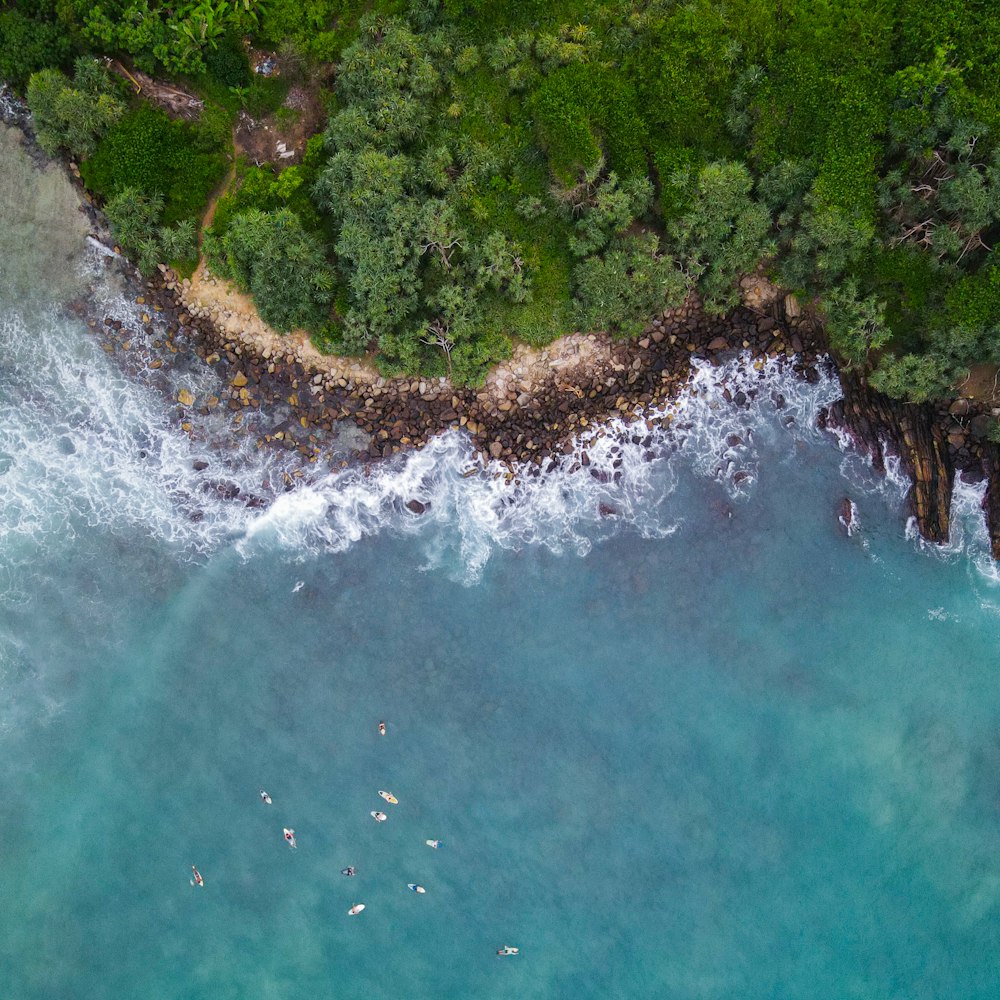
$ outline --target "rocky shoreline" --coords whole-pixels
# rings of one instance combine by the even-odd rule
[[[181,355],[215,368],[223,388],[204,397],[184,388],[171,388],[180,427],[197,437],[196,421],[220,409],[229,411],[232,431],[257,435],[257,446],[290,454],[297,466],[284,476],[288,489],[313,466],[376,462],[424,444],[451,426],[466,431],[479,461],[468,472],[500,466],[509,480],[551,472],[561,456],[575,455],[571,469],[591,464],[578,435],[614,417],[635,425],[634,444],[650,443],[653,429],[671,416],[656,410],[684,390],[694,357],[718,363],[736,352],[749,352],[756,366],[780,356],[804,379],[815,382],[827,349],[821,324],[795,300],[754,275],[742,282],[744,305],[726,317],[706,316],[696,298],[653,319],[641,339],[617,342],[604,335],[571,335],[538,352],[523,347],[493,373],[481,390],[451,387],[444,379],[384,379],[365,366],[341,359],[317,359],[316,352],[292,341],[236,333],[207,312],[185,303],[179,281],[167,271],[145,282],[117,255],[106,266],[118,268],[148,330],[162,330],[142,352],[133,349],[134,331],[117,318],[95,314],[92,301],[79,300],[70,306],[126,369],[156,385],[156,372]],[[879,394],[856,372],[839,372],[844,396],[821,417],[826,427],[844,429],[882,471],[887,453],[898,455],[913,484],[910,493],[912,513],[922,537],[939,544],[948,540],[952,489],[956,474],[971,482],[988,481],[983,508],[995,558],[1000,559],[1000,446],[989,440],[988,431],[995,421],[990,408],[965,398],[925,405],[902,403]],[[9,98],[0,102],[0,120],[23,130],[26,148],[40,167],[49,161],[35,143],[23,105]],[[71,171],[97,239],[107,239],[104,222]],[[256,505],[263,501],[234,491],[232,498]]]
[[[467,432],[479,463],[470,464],[469,475],[490,469],[512,481],[553,471],[561,457],[572,455],[570,471],[591,465],[579,435],[615,417],[634,425],[633,444],[649,446],[654,428],[673,417],[659,408],[679,395],[688,383],[694,358],[720,364],[735,353],[748,352],[757,367],[778,356],[806,381],[818,381],[820,364],[829,363],[822,325],[795,300],[757,276],[743,279],[744,305],[724,318],[706,315],[696,298],[653,319],[641,339],[617,342],[603,334],[571,335],[538,352],[523,347],[493,373],[480,390],[450,386],[444,379],[385,379],[359,364],[353,377],[349,361],[328,358],[329,367],[317,366],[315,355],[290,341],[275,343],[222,328],[206,315],[191,315],[169,271],[143,283],[133,274],[130,281],[145,324],[161,323],[166,333],[151,346],[165,357],[189,354],[215,369],[223,388],[206,397],[182,388],[174,394],[178,423],[194,437],[196,421],[220,409],[230,411],[233,433],[255,433],[257,446],[290,454],[299,466],[286,476],[286,488],[314,468],[380,461],[421,446],[449,427]],[[935,405],[902,403],[879,394],[857,373],[839,372],[845,396],[821,416],[823,427],[844,429],[881,472],[888,454],[898,455],[911,480],[910,507],[922,537],[939,544],[949,540],[951,492],[957,473],[972,482],[990,479],[983,506],[995,557],[1000,559],[1000,448],[985,437],[992,420],[988,409],[963,398]],[[87,321],[109,353],[128,354],[132,334],[119,319],[88,315],[89,304],[76,302],[74,311]],[[161,357],[131,367],[151,374],[164,363]],[[232,491],[231,498],[258,506],[262,499]],[[740,407],[748,401],[738,391],[730,401]],[[592,468],[596,478],[615,474]]]

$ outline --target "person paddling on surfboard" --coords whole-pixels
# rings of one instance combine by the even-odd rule
[[[369,814],[379,823],[387,821],[388,816],[383,812],[377,811],[373,811]]]
[[[341,870],[341,874],[345,876],[353,876],[356,874],[356,870],[353,866],[349,866]]]
[[[383,736],[386,735],[386,731],[387,729],[386,724],[383,720],[378,723],[378,728],[379,734]]]
[[[272,800],[269,794],[262,788],[259,793],[261,799],[263,803],[270,805],[272,804]]]
[[[196,885],[200,887],[204,887],[204,880],[201,874],[196,867],[197,866],[191,865],[193,876],[191,881],[191,885]]]
[[[287,842],[290,848],[297,848],[297,843],[294,834],[294,830],[287,828],[283,828],[283,833],[285,841]]]
[[[414,892],[420,894],[426,894],[426,889],[422,886],[418,884],[411,883],[407,884],[409,889]]]
[[[443,846],[443,842],[439,840],[431,840],[429,839],[425,841],[426,845],[432,848],[437,849]]]
[[[496,953],[498,957],[504,957],[519,955],[519,948],[510,946],[504,946],[498,949]]]

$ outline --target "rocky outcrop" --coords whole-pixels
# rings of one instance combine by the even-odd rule
[[[875,467],[884,472],[886,452],[899,456],[904,470],[913,481],[910,493],[911,508],[922,536],[937,543],[947,542],[950,530],[951,499],[956,467],[946,423],[937,409],[929,404],[911,404],[892,399],[871,388],[863,377],[852,372],[841,372],[841,380],[844,396],[828,410],[825,418],[828,426],[846,429],[859,446],[870,453]]]

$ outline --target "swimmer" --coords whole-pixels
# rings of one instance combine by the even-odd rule
[[[379,823],[386,821],[388,817],[385,813],[377,811],[373,811],[369,814]]]
[[[284,839],[288,844],[290,848],[297,848],[297,843],[294,834],[294,829],[283,828]]]
[[[263,803],[270,805],[272,804],[272,800],[269,794],[265,790],[261,789],[259,793],[261,799]]]
[[[341,874],[345,876],[353,876],[356,874],[356,870],[353,866],[349,866],[341,870]]]
[[[379,734],[383,736],[386,735],[386,724],[383,720],[378,723],[378,728]]]
[[[443,842],[439,840],[429,840],[431,839],[425,841],[426,845],[432,848],[437,849],[443,846]]]
[[[201,874],[196,867],[191,865],[193,876],[191,883],[192,886],[196,885],[204,888],[204,880]]]
[[[411,883],[407,885],[410,890],[419,894],[423,894],[426,893],[426,889],[422,886],[418,884]]]
[[[382,790],[379,790],[377,794],[390,804],[398,804],[398,799],[390,792]]]
[[[519,948],[510,946],[504,946],[496,951],[497,956],[500,957],[515,956],[519,954]]]

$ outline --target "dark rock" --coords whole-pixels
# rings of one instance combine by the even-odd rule
[[[613,506],[602,501],[599,505],[599,514],[603,517],[614,517],[618,516],[618,510]]]
[[[405,505],[407,509],[416,514],[419,515],[423,514],[427,510],[429,505],[422,502],[416,499],[410,499]]]
[[[192,461],[192,466],[193,470],[198,472],[203,471],[209,467],[209,463],[201,459]]]

